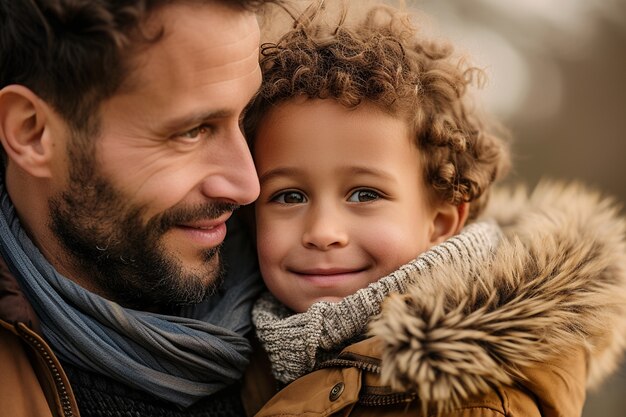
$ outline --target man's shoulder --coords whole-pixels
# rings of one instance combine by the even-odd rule
[[[14,326],[0,319],[0,366],[2,370],[2,377],[0,381],[0,407],[6,415],[17,417],[24,416],[52,416],[51,412],[42,389],[36,372],[31,361],[31,357],[28,353],[26,347]]]

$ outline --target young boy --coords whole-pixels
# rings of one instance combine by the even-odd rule
[[[589,369],[592,381],[612,370],[624,345],[624,223],[615,219],[616,209],[579,189],[562,188],[554,201],[540,192],[537,201],[525,201],[519,193],[506,214],[499,214],[500,225],[493,220],[476,220],[483,210],[490,185],[505,172],[509,160],[502,140],[493,134],[465,98],[478,70],[456,62],[447,44],[422,39],[404,13],[386,6],[376,6],[355,22],[343,21],[334,28],[321,23],[322,9],[313,11],[275,44],[267,44],[262,49],[263,88],[249,109],[245,123],[261,184],[261,194],[255,206],[258,254],[263,279],[271,293],[258,300],[253,313],[257,334],[269,358],[274,377],[285,386],[257,415],[356,415],[449,413],[456,416],[533,415],[580,416]],[[594,206],[596,217],[582,217],[576,207]],[[597,222],[620,226],[597,229]],[[581,271],[582,261],[595,266]]]

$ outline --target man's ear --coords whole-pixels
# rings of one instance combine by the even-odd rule
[[[431,244],[434,245],[438,244],[455,235],[458,234],[465,224],[469,213],[469,203],[464,202],[459,205],[444,203],[437,207],[434,214],[432,234],[431,235]]]
[[[50,108],[35,94],[29,89],[20,85],[10,85],[0,89],[0,140],[9,160],[19,166],[22,170],[35,177],[51,177],[50,163],[54,146],[51,138],[46,128],[50,114]]]

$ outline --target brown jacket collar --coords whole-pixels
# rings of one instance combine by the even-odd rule
[[[35,331],[39,331],[39,321],[31,305],[26,298],[15,277],[11,272],[4,260],[0,256],[0,319],[10,323],[21,322],[26,324]]]
[[[445,265],[432,271],[431,275],[418,277],[404,295],[392,295],[386,299],[381,315],[370,324],[370,334],[381,339],[381,382],[400,391],[417,391],[421,400],[440,404],[456,403],[473,393],[483,392],[493,387],[522,383],[530,390],[550,396],[552,392],[543,385],[530,388],[530,383],[549,380],[540,375],[543,370],[557,379],[570,381],[566,374],[574,372],[590,387],[596,386],[615,370],[626,347],[626,223],[616,203],[580,186],[544,183],[529,194],[523,190],[493,194],[486,216],[496,219],[506,235],[490,263],[473,262],[473,274],[469,279],[453,265]],[[537,369],[536,363],[545,364],[545,368]]]

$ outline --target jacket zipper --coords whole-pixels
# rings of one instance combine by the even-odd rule
[[[367,387],[363,387],[365,392],[359,394],[358,402],[365,406],[387,406],[413,402],[417,399],[417,394],[409,392],[405,393],[392,393],[388,394],[368,393],[367,391]],[[380,365],[363,361],[337,358],[326,361],[320,364],[316,369],[335,367],[351,367],[375,374],[380,374],[381,370]]]
[[[320,364],[316,369],[320,369],[334,367],[354,367],[371,373],[380,374],[380,366],[376,364],[363,361],[358,361],[346,359],[337,358],[326,361]]]
[[[52,376],[61,404],[62,411],[64,417],[72,417],[75,415],[73,411],[69,395],[67,391],[66,385],[63,380],[57,366],[53,360],[52,355],[48,348],[30,332],[29,328],[22,323],[17,323],[17,327],[21,335],[40,355],[44,360]]]
[[[394,393],[385,395],[381,394],[369,394],[365,393],[359,395],[359,403],[365,406],[387,406],[413,402],[417,399],[417,394],[413,393]]]

